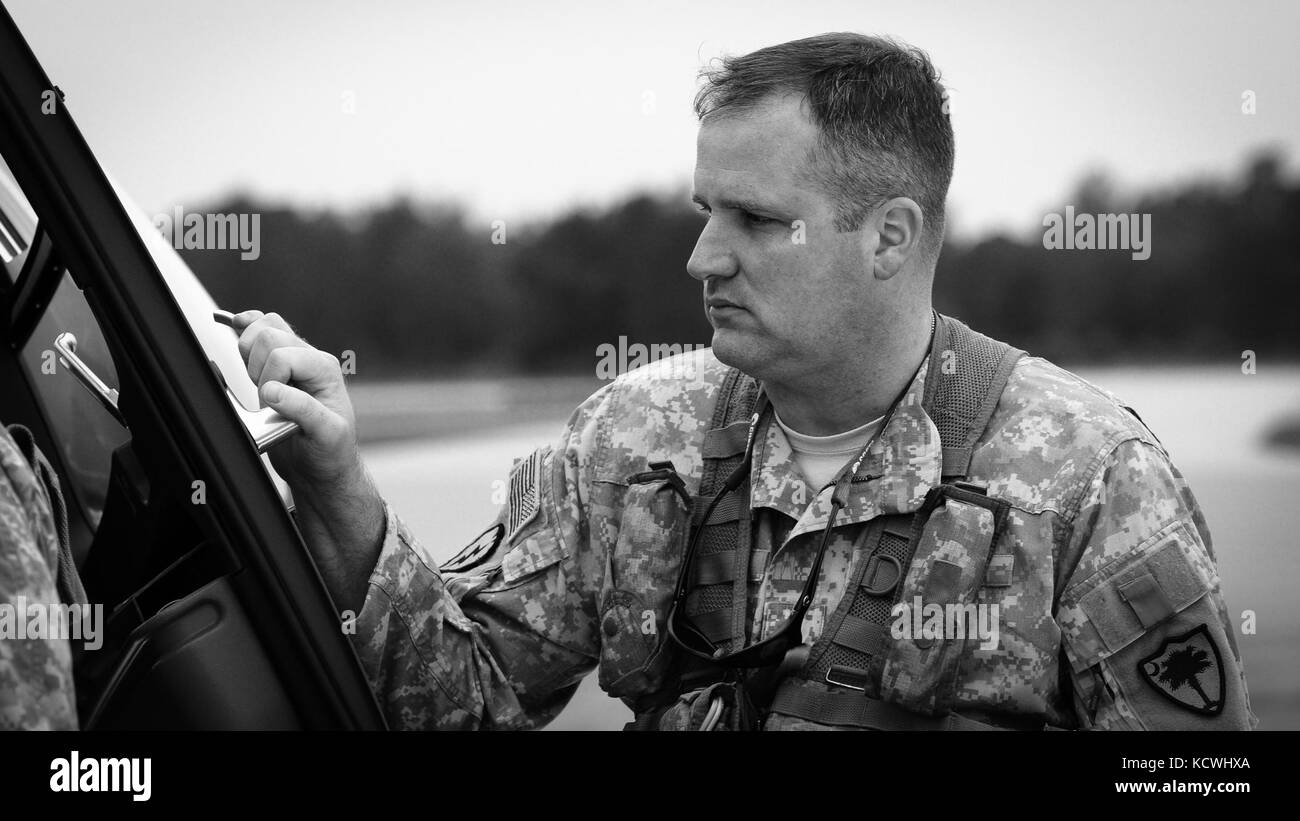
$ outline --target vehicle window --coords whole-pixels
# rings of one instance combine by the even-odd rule
[[[0,156],[0,260],[4,265],[10,281],[16,280],[36,231],[36,218],[26,198],[18,187],[8,166]]]

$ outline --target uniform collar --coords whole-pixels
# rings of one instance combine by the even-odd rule
[[[866,521],[882,514],[911,513],[919,508],[929,490],[941,481],[942,449],[937,427],[923,408],[924,385],[928,364],[927,356],[888,423],[872,445],[851,486],[848,503],[836,520],[836,526]],[[751,487],[752,508],[769,507],[797,521],[787,539],[824,528],[829,517],[832,488],[809,488],[798,468],[788,438],[778,425],[769,421],[759,435],[763,437],[762,448],[755,448]]]

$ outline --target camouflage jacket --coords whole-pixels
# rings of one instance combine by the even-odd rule
[[[0,425],[0,730],[77,729],[77,720],[72,673],[72,650],[67,640],[21,636],[15,620],[27,618],[25,603],[54,604],[62,602],[59,582],[60,540],[50,497],[24,453],[6,429]]]
[[[670,460],[693,496],[701,483],[703,440],[726,369],[706,349],[642,368],[613,381],[575,410],[557,443],[517,463],[510,477],[510,498],[493,527],[439,570],[422,559],[423,549],[391,508],[380,554],[353,639],[391,727],[436,729],[535,728],[556,717],[587,673],[597,667],[602,690],[631,702],[664,688],[672,651],[665,626],[688,530],[689,507],[661,483],[628,483],[651,462]],[[968,478],[1011,506],[987,572],[964,576],[972,601],[999,606],[1000,626],[996,647],[971,639],[957,644],[951,708],[955,713],[1070,729],[1248,729],[1254,726],[1233,628],[1221,596],[1208,529],[1191,491],[1156,438],[1111,395],[1038,357],[1018,361],[973,457]],[[877,515],[914,512],[941,477],[939,432],[921,404],[928,363],[923,364],[899,407],[870,450],[862,473],[877,478],[854,485],[836,524],[804,628],[806,639],[816,638],[862,551],[853,545],[860,530]],[[768,542],[755,536],[751,640],[772,629],[789,611],[827,521],[831,488],[807,488],[780,426],[768,425],[758,438],[751,481],[753,510],[779,522]],[[924,699],[935,683],[923,657],[910,642],[895,641],[872,693],[905,706]],[[920,594],[934,560],[960,561],[962,535],[932,539],[929,556],[918,555],[904,581],[903,602]],[[809,727],[809,723],[773,715],[765,729]]]

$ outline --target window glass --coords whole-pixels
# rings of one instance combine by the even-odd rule
[[[0,156],[0,261],[4,266],[11,282],[16,279],[36,231],[36,218],[26,198],[18,187],[8,166]]]

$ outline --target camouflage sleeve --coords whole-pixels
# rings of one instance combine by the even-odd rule
[[[1223,601],[1208,528],[1188,485],[1158,445],[1137,438],[1117,444],[1100,462],[1082,494],[1063,559],[1076,562],[1062,591],[1056,618],[1062,632],[1063,662],[1069,666],[1075,713],[1082,729],[1215,730],[1252,729],[1258,721],[1250,709],[1243,669],[1231,621]]]
[[[77,717],[75,709],[70,646],[67,641],[47,638],[28,638],[17,627],[18,620],[27,618],[27,604],[50,606],[60,603],[55,577],[59,546],[49,499],[35,474],[4,428],[0,426],[0,730],[25,729],[77,729]]]
[[[358,615],[354,643],[390,726],[395,729],[533,729],[557,717],[585,675],[595,667],[599,651],[595,600],[602,567],[589,548],[585,513],[587,464],[597,435],[599,394],[575,413],[556,447],[543,447],[515,465],[508,483],[509,498],[492,526],[454,558],[437,568],[390,506],[382,550],[362,610]]]

